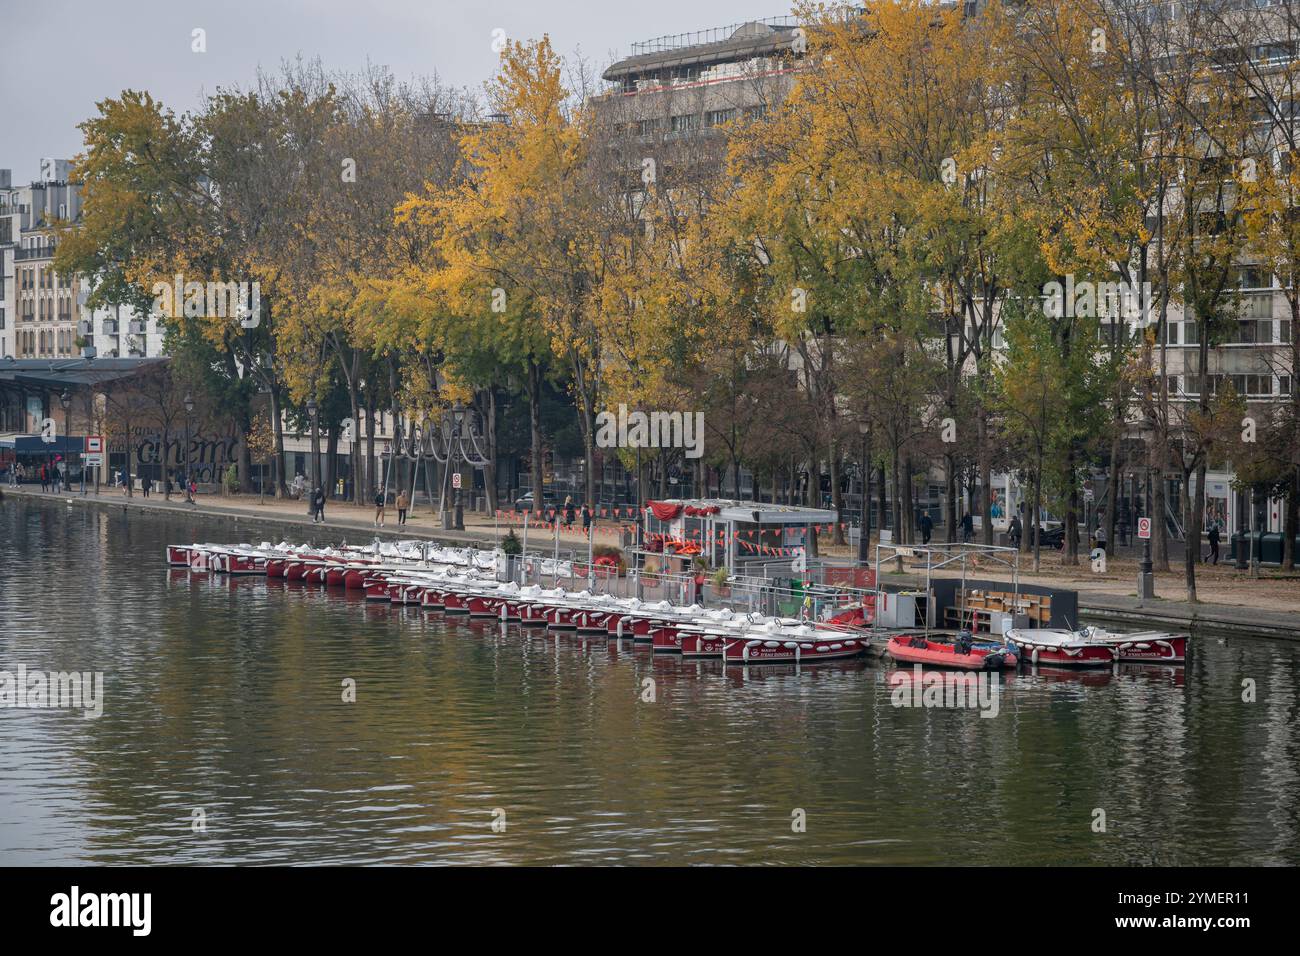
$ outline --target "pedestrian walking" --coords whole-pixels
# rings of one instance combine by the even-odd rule
[[[405,525],[406,521],[407,512],[409,508],[409,497],[404,489],[398,496],[396,502],[396,506],[398,513],[398,525]]]
[[[933,521],[928,511],[923,511],[920,520],[919,525],[922,536],[922,541],[923,545],[929,545],[933,529]]]
[[[1211,523],[1208,533],[1208,540],[1210,548],[1210,563],[1217,565],[1219,560],[1220,538],[1220,529],[1217,521]]]
[[[576,511],[571,495],[566,497],[564,508],[564,521],[566,529],[571,529],[575,522],[576,518]]]
[[[193,476],[187,476],[186,483],[187,501],[193,506],[197,506],[196,498],[197,490],[197,485]]]
[[[962,519],[960,525],[963,543],[970,543],[973,539],[973,519],[971,513],[966,513]]]
[[[1011,519],[1008,528],[1008,538],[1012,547],[1018,549],[1022,536],[1022,527],[1019,514],[1014,514]]]
[[[1107,552],[1107,539],[1105,525],[1100,523],[1096,529],[1094,535],[1095,547],[1103,552]]]
[[[374,502],[376,509],[374,523],[376,527],[383,527],[385,522],[385,515],[386,495],[384,490],[380,490],[375,494]]]
[[[313,523],[319,522],[323,523],[324,519],[325,496],[322,488],[318,486],[313,492],[311,500],[313,511]]]
[[[42,492],[49,492],[49,470],[47,465],[42,465],[40,468],[40,479]]]
[[[140,478],[142,494],[144,498],[148,498],[151,490],[152,480],[148,475],[142,475]]]
[[[581,513],[583,530],[585,536],[590,536],[590,532],[592,524],[593,518],[592,510],[589,505],[584,502]]]

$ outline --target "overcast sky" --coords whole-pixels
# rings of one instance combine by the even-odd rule
[[[72,158],[82,147],[78,123],[95,113],[95,103],[128,88],[147,90],[178,113],[196,107],[202,95],[224,85],[249,85],[259,66],[275,70],[284,59],[320,57],[326,67],[355,73],[369,62],[390,67],[399,78],[437,73],[448,85],[478,87],[494,71],[493,30],[502,29],[511,40],[550,35],[554,47],[565,56],[579,50],[599,69],[628,52],[631,42],[790,13],[791,0],[377,0],[0,0],[4,36],[0,51],[0,168],[12,169],[16,184],[37,178],[40,157]],[[207,52],[191,52],[191,33],[196,27],[206,30]]]

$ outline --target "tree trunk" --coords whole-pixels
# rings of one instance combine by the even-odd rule
[[[542,451],[542,438],[540,417],[541,387],[541,372],[539,364],[534,360],[528,362],[528,394],[530,410],[531,468],[531,476],[534,512],[541,512],[544,498]]]
[[[1042,473],[1043,455],[1040,449],[1037,459],[1034,477],[1033,528],[1033,569],[1035,573],[1039,572],[1041,565],[1041,529]]]
[[[979,427],[979,450],[978,459],[980,490],[980,511],[982,518],[982,543],[990,547],[993,543],[993,531],[991,514],[992,498],[992,469],[990,447],[988,439],[987,417],[982,409],[978,415]]]
[[[349,467],[351,480],[350,501],[355,504],[360,504],[363,500],[363,491],[359,449],[361,445],[360,440],[362,425],[359,397],[354,385],[350,383],[349,394],[352,422],[350,446],[348,450],[350,458]]]
[[[336,483],[336,476],[339,436],[339,428],[332,423],[326,443],[325,475],[323,488],[327,497],[332,494]]]
[[[164,492],[164,499],[170,502],[171,490],[171,473],[168,448],[169,438],[169,432],[165,425],[162,432],[162,480]]]
[[[887,523],[887,496],[886,475],[884,463],[882,462],[878,465],[877,486],[877,530],[884,529]]]
[[[270,413],[274,434],[274,443],[276,463],[275,474],[276,487],[274,495],[278,498],[288,498],[288,489],[284,474],[284,434],[281,408],[278,389],[273,387],[270,392]]]
[[[1116,432],[1111,444],[1111,454],[1107,480],[1108,500],[1104,524],[1106,541],[1109,548],[1113,549],[1116,542],[1115,529],[1119,507],[1122,476],[1119,462],[1120,437],[1123,421],[1115,422]]]
[[[1300,503],[1297,496],[1297,477],[1293,475],[1285,495],[1284,508],[1284,535],[1282,569],[1286,571],[1293,571],[1295,567],[1294,543],[1297,532],[1297,525],[1300,518]]]
[[[951,453],[945,453],[944,457],[945,465],[945,488],[944,517],[946,529],[946,541],[951,544],[956,542],[957,532],[957,496],[956,457]]]
[[[1204,478],[1206,466],[1202,464],[1196,468],[1197,484],[1197,501],[1192,501],[1190,485],[1191,473],[1185,471],[1183,477],[1183,491],[1186,537],[1184,556],[1184,563],[1187,598],[1188,603],[1198,603],[1195,575],[1200,555],[1201,527],[1201,516],[1203,512]]]
[[[494,387],[490,387],[485,390],[486,402],[486,409],[482,412],[484,420],[485,449],[484,482],[488,509],[491,514],[495,514],[499,508],[497,481],[496,391]]]
[[[366,504],[372,503],[377,491],[375,477],[376,470],[375,463],[375,434],[376,426],[373,411],[368,405],[359,405],[365,421],[366,440],[365,445],[365,461],[363,469],[365,481],[366,495]]]
[[[1075,452],[1072,447],[1067,454],[1067,471],[1071,485],[1070,493],[1068,499],[1065,527],[1064,564],[1071,565],[1079,565],[1079,555],[1078,532],[1079,528],[1078,511],[1078,490],[1074,483],[1075,467]]]
[[[830,475],[832,494],[832,505],[835,512],[835,522],[832,539],[832,544],[837,546],[845,544],[845,538],[843,532],[843,497],[840,485],[841,464],[839,450],[837,441],[832,441],[830,447]]]
[[[1148,515],[1152,522],[1152,538],[1153,570],[1166,572],[1170,571],[1168,541],[1168,532],[1166,516],[1168,510],[1167,491],[1167,483],[1163,469],[1156,465],[1152,470],[1152,514]]]

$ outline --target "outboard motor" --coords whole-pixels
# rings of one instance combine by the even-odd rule
[[[958,632],[955,639],[955,652],[964,655],[969,655],[973,644],[973,633],[969,630],[963,629]]]
[[[1005,654],[1002,652],[994,652],[985,656],[982,663],[982,670],[999,670],[1005,665]]]

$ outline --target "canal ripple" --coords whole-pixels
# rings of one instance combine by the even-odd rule
[[[445,620],[419,609],[368,605],[351,595],[256,579],[193,578],[164,568],[167,541],[268,538],[233,522],[10,500],[0,510],[0,669],[103,671],[104,715],[0,708],[0,863],[505,864],[1294,864],[1300,861],[1297,647],[1286,642],[1201,636],[1187,668],[1125,667],[1117,674],[1013,674],[1002,687],[999,714],[891,707],[888,666],[877,662],[742,671],[711,662],[688,663],[594,640]],[[341,700],[347,680],[356,682],[356,703]],[[1257,701],[1241,700],[1246,680],[1255,681]]]

